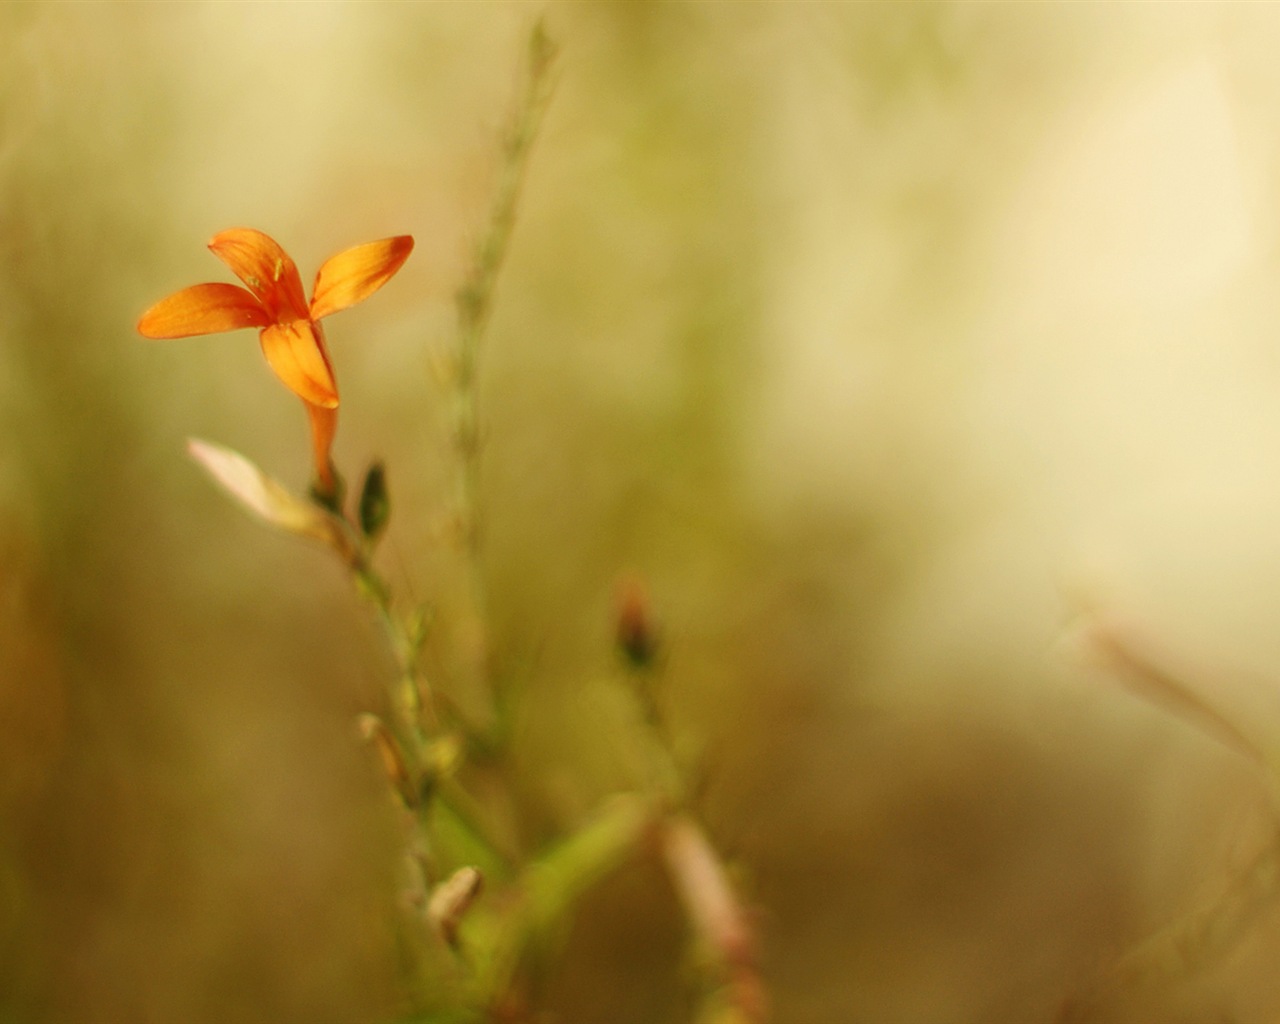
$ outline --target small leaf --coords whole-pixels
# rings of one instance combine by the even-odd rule
[[[380,461],[372,464],[367,472],[363,486],[359,504],[359,520],[363,534],[371,540],[376,539],[386,527],[390,514],[390,502],[384,465]]]
[[[228,494],[250,512],[269,524],[291,533],[320,541],[349,560],[353,555],[351,542],[341,524],[332,516],[313,503],[297,497],[239,453],[219,445],[191,438],[188,443],[189,454]]]

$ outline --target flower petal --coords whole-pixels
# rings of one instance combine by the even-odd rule
[[[331,409],[339,405],[336,384],[323,343],[323,334],[319,325],[304,319],[287,323],[270,325],[263,329],[260,337],[263,353],[274,372],[292,391],[309,404]]]
[[[219,233],[209,242],[209,248],[228,265],[258,298],[271,315],[275,323],[307,318],[307,307],[298,270],[294,262],[274,240],[262,232],[247,228],[234,228]]]
[[[325,261],[317,274],[310,309],[311,318],[316,320],[356,304],[369,296],[389,280],[405,262],[413,249],[414,242],[412,236],[404,235],[352,247]]]
[[[209,334],[249,327],[262,327],[272,322],[271,316],[251,293],[235,285],[223,283],[210,283],[189,287],[159,301],[143,313],[137,325],[138,332],[150,339],[164,339]]]

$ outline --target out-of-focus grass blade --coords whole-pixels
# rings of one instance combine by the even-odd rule
[[[1167,709],[1201,731],[1260,765],[1273,775],[1277,774],[1277,765],[1247,724],[1200,694],[1197,687],[1167,667],[1160,656],[1114,620],[1102,615],[1092,615],[1085,626],[1085,636],[1090,647],[1132,692]]]

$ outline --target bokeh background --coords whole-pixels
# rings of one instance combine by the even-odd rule
[[[153,344],[134,334],[138,311],[179,286],[229,277],[203,243],[234,224],[268,230],[309,274],[338,248],[407,231],[416,253],[387,289],[327,327],[344,401],[336,458],[349,477],[384,456],[396,505],[384,568],[440,611],[440,673],[462,573],[449,539],[448,395],[437,369],[453,335],[452,299],[484,221],[526,34],[539,14],[561,47],[556,94],[536,150],[483,359],[484,495],[496,652],[503,678],[535,695],[518,735],[519,790],[530,841],[571,826],[629,779],[612,755],[610,596],[620,573],[644,575],[663,626],[671,715],[682,735],[703,745],[702,814],[756,908],[778,1023],[1048,1021],[1104,960],[1218,892],[1275,827],[1257,769],[1098,671],[1069,629],[1081,593],[1130,619],[1217,701],[1280,735],[1280,234],[1280,9],[1262,5],[554,3],[318,3],[14,4],[0,8],[0,1021],[321,1022],[386,1020],[399,1006],[391,922],[397,829],[380,780],[351,730],[355,713],[379,705],[390,664],[365,608],[324,553],[251,522],[183,456],[189,435],[233,446],[299,489],[308,474],[305,417],[264,366],[252,333]],[[574,1024],[686,1020],[686,935],[667,881],[641,858],[591,894],[541,998],[552,1019]],[[1280,913],[1268,912],[1216,968],[1141,997],[1115,1019],[1259,1021],[1280,1016]]]

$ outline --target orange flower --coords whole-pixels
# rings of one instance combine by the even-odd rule
[[[414,244],[411,236],[398,236],[349,248],[326,261],[317,273],[310,302],[306,302],[298,269],[286,252],[270,237],[255,229],[235,228],[218,233],[208,246],[248,287],[224,283],[197,284],[164,298],[141,315],[137,330],[148,339],[189,337],[250,327],[260,328],[260,342],[268,364],[287,387],[302,399],[309,414],[319,493],[329,498],[336,496],[337,484],[329,453],[336,428],[338,392],[319,320],[367,298],[390,279],[408,258]]]

